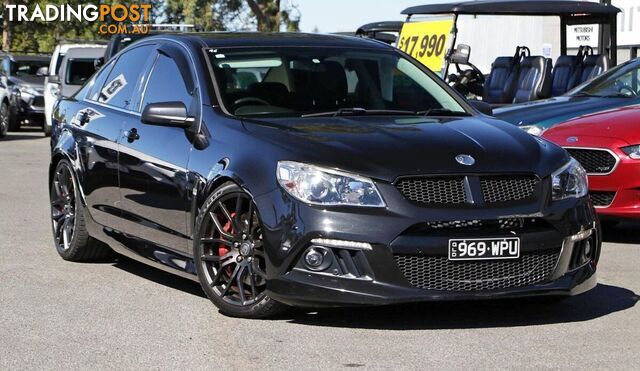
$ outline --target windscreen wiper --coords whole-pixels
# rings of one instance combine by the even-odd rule
[[[574,97],[594,97],[601,98],[604,96],[598,95],[597,95],[585,92],[578,92],[578,93],[571,95]]]
[[[382,115],[410,115],[414,116],[418,114],[412,111],[402,110],[385,110],[383,109],[369,110],[361,108],[342,108],[335,111],[323,112],[300,115],[304,118],[309,117],[326,117],[349,116],[359,116]]]
[[[471,114],[466,112],[454,111],[444,108],[435,108],[427,110],[418,112],[417,114],[423,116],[449,116],[453,117],[464,116],[471,116]]]
[[[635,97],[633,95],[629,95],[622,93],[615,93],[613,94],[603,95],[600,97],[605,98],[631,98]]]

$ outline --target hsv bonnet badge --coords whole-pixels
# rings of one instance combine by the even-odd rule
[[[475,160],[472,156],[463,154],[462,154],[455,157],[456,161],[461,164],[466,166],[470,166],[475,164]]]
[[[568,137],[567,140],[568,143],[573,143],[578,142],[578,137],[572,136],[573,137]]]

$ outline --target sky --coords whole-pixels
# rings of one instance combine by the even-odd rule
[[[443,0],[291,0],[293,4],[296,4],[302,16],[300,26],[302,32],[313,32],[316,26],[321,33],[349,31],[354,31],[360,26],[367,23],[381,21],[404,20],[401,11],[410,6],[421,5],[432,3],[443,2]]]

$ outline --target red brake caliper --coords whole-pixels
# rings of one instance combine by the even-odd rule
[[[224,256],[225,255],[230,251],[229,247],[223,244],[220,244],[218,248],[218,253],[220,257]],[[234,232],[231,221],[227,221],[227,222],[223,227],[223,231],[232,234],[234,234]],[[226,269],[228,274],[232,274],[232,267],[228,265]],[[231,217],[235,219],[235,212],[231,213]]]

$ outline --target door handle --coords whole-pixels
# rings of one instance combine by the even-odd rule
[[[78,122],[80,126],[84,126],[86,124],[90,121],[90,117],[87,111],[86,111],[82,113],[82,114],[78,121]]]
[[[126,137],[128,142],[131,143],[135,141],[136,140],[140,139],[140,135],[138,133],[136,128],[133,128],[128,131],[125,131],[124,134],[125,138]]]

